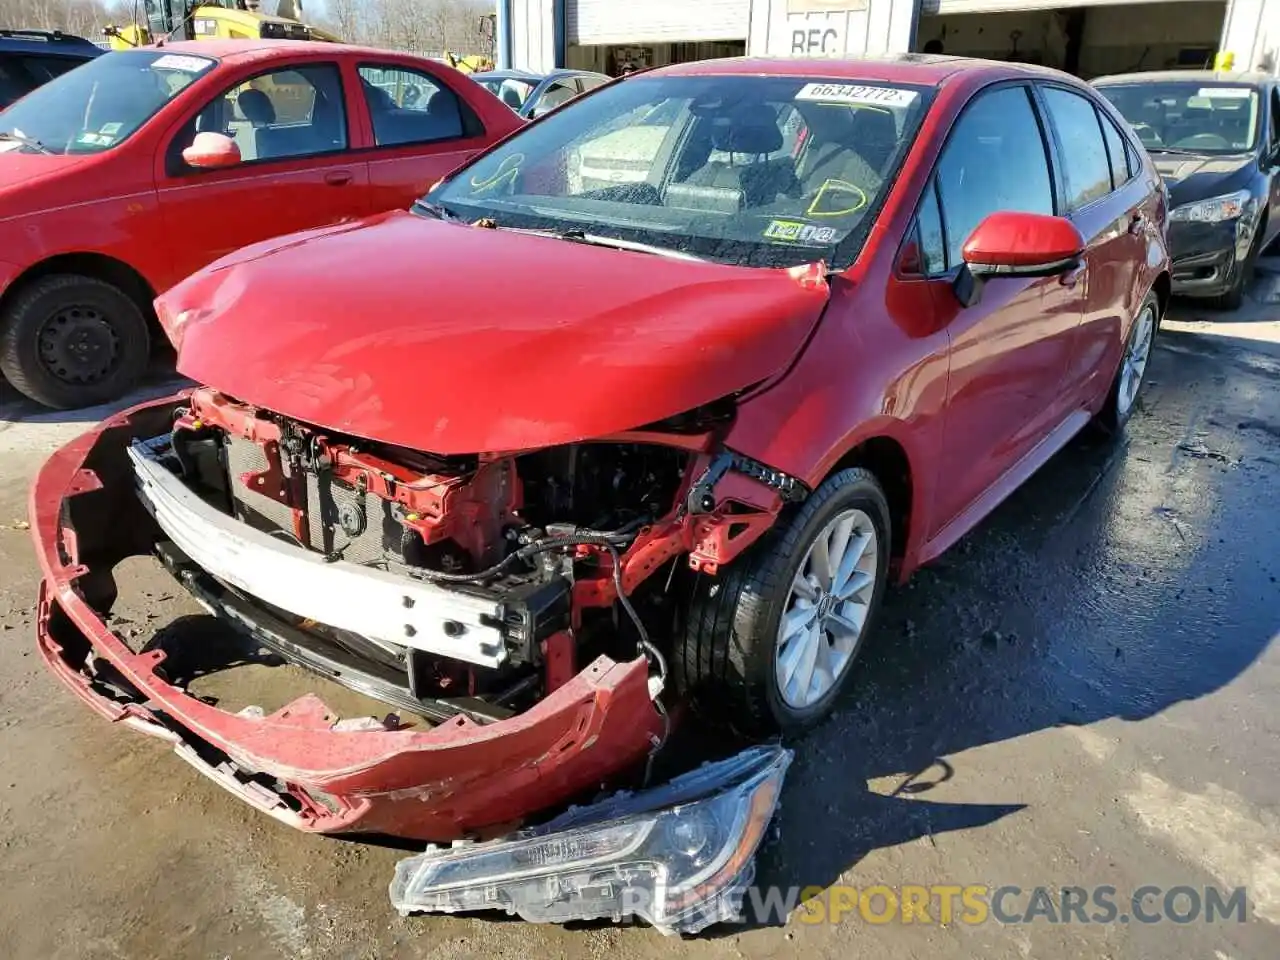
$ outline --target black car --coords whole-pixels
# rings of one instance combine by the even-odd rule
[[[1171,206],[1168,241],[1173,262],[1173,290],[1180,295],[1209,298],[1228,310],[1240,306],[1257,258],[1280,231],[1280,98],[1274,77],[1265,74],[1200,71],[1142,72],[1095,79],[1093,83],[1132,125],[1165,180]]]
[[[573,69],[558,69],[545,73],[535,73],[518,70],[496,70],[472,75],[472,79],[500,98],[513,110],[527,119],[537,117],[610,80],[607,75]]]
[[[0,109],[4,109],[26,93],[79,65],[106,52],[87,39],[54,31],[0,29]]]

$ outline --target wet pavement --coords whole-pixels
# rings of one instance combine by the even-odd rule
[[[873,923],[854,910],[839,923],[807,923],[803,907],[786,927],[719,928],[698,939],[671,941],[645,928],[531,926],[498,918],[398,918],[385,892],[398,850],[299,834],[234,801],[159,745],[92,716],[45,674],[33,650],[32,622],[37,573],[23,520],[26,484],[45,454],[98,416],[38,414],[6,395],[0,403],[0,871],[10,881],[0,908],[0,941],[14,958],[402,958],[659,957],[1082,957],[1275,958],[1280,940],[1280,660],[1280,449],[1280,321],[1280,277],[1267,273],[1248,308],[1227,318],[1180,304],[1158,341],[1142,406],[1121,443],[1077,439],[952,552],[895,593],[839,714],[799,744],[775,830],[760,857],[758,882],[783,888],[888,885],[1018,886],[1006,909],[1025,911],[1033,888],[1115,886],[1121,907],[1138,886],[1249,888],[1248,922],[1110,922],[946,923]],[[125,573],[124,613],[138,634],[196,612],[164,574],[140,561]]]

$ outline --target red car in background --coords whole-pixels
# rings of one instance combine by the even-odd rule
[[[720,721],[767,733],[804,731],[828,717],[850,680],[888,585],[942,554],[1090,422],[1118,432],[1133,413],[1171,285],[1160,177],[1123,119],[1093,89],[1056,70],[972,60],[910,56],[889,60],[725,60],[666,67],[604,86],[545,116],[446,178],[410,209],[261,243],[220,260],[158,298],[158,314],[195,389],[121,413],[54,455],[32,490],[31,524],[43,570],[38,626],[41,655],[64,682],[101,714],[166,740],[206,775],[281,820],[315,832],[374,831],[438,840],[509,823],[592,789],[661,746],[674,707],[692,697]],[[227,711],[187,692],[181,645],[124,640],[107,626],[114,563],[137,553],[154,553],[224,626],[317,673],[315,694],[248,713]],[[322,696],[335,680],[397,709],[383,720],[340,716]],[[603,138],[624,182],[594,185],[574,171]],[[659,111],[658,133],[624,136]]]
[[[501,102],[463,74],[422,57],[339,45],[272,40],[177,43],[106,54],[28,94],[0,115],[0,370],[20,392],[49,407],[74,408],[117,398],[136,381],[148,361],[153,298],[185,276],[236,249],[274,236],[407,206],[441,176],[524,123]]]

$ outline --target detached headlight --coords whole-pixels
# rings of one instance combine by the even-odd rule
[[[561,923],[574,920],[639,916],[665,933],[694,933],[714,923],[740,917],[740,894],[754,878],[754,856],[777,806],[780,789],[793,753],[778,746],[750,749],[728,760],[706,766],[655,789],[575,809],[544,826],[524,831],[510,839],[425,852],[398,863],[390,889],[391,901],[400,912],[504,910],[531,921]]]
[[[1241,216],[1251,204],[1251,196],[1248,191],[1241,190],[1230,194],[1185,204],[1173,208],[1169,215],[1171,221],[1206,222],[1215,223],[1235,219]]]

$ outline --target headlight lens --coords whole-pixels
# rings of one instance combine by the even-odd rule
[[[390,891],[392,902],[401,912],[424,911],[452,912],[499,909],[539,923],[637,915],[667,933],[694,933],[714,923],[737,918],[741,908],[736,896],[754,877],[754,854],[774,813],[791,752],[777,746],[747,750],[733,758],[701,768],[662,787],[573,810],[545,826],[522,832],[512,839],[429,851],[398,863]]]
[[[1250,193],[1242,190],[1229,194],[1181,205],[1173,208],[1169,218],[1174,221],[1203,222],[1215,223],[1235,219],[1241,216],[1250,204]]]

